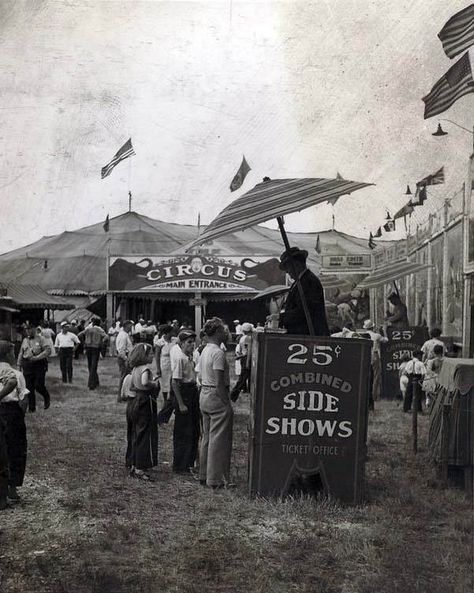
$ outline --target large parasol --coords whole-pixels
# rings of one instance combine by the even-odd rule
[[[187,250],[227,234],[245,229],[273,218],[277,220],[286,250],[290,248],[289,242],[284,226],[283,216],[326,202],[334,204],[341,196],[372,185],[368,183],[344,180],[340,178],[332,179],[319,178],[279,179],[271,180],[267,177],[263,181],[228,205],[206,228],[200,236],[189,246]],[[297,284],[304,310],[310,334],[314,336],[314,330],[305,297],[300,283],[297,279]]]

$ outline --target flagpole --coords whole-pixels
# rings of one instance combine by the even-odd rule
[[[132,166],[132,159],[129,158],[129,173],[128,178],[129,202],[129,212],[131,212],[131,186]]]
[[[311,336],[315,336],[315,332],[310,313],[308,307],[306,298],[299,278],[294,267],[294,263],[292,258],[290,256],[289,260],[289,264],[296,283],[303,308],[309,332]],[[290,246],[285,227],[284,226],[284,220],[282,216],[278,216],[277,220],[286,251],[289,251]]]

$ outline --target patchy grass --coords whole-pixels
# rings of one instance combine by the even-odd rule
[[[420,454],[413,458],[410,445],[410,420],[395,402],[380,402],[370,421],[366,503],[357,507],[340,506],[337,502],[300,497],[282,500],[247,499],[246,460],[248,399],[243,395],[236,408],[233,467],[237,490],[213,492],[201,487],[191,478],[173,476],[171,468],[172,425],[160,431],[160,466],[153,484],[128,479],[124,467],[125,438],[124,405],[116,403],[116,361],[108,359],[100,363],[101,388],[93,393],[84,388],[86,372],[84,360],[76,365],[76,382],[72,387],[60,384],[57,363],[52,363],[48,379],[54,401],[50,410],[28,415],[29,460],[21,504],[0,514],[0,590],[4,593],[223,593],[231,592],[274,593],[464,593],[472,590],[472,551],[473,529],[472,506],[460,490],[440,488],[425,455],[428,418],[420,417]]]

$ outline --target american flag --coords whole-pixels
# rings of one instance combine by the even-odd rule
[[[422,186],[442,184],[445,182],[444,171],[444,167],[442,167],[433,174],[428,176],[417,182],[417,187],[422,187]]]
[[[471,4],[450,18],[439,33],[438,36],[443,46],[446,55],[451,59],[474,44],[474,4]]]
[[[101,170],[101,177],[102,179],[106,177],[111,173],[115,166],[123,160],[131,156],[136,154],[132,146],[131,139],[129,139],[120,149],[114,156],[112,160]]]
[[[453,105],[458,99],[467,94],[474,92],[474,82],[472,75],[469,54],[466,52],[463,57],[448,70],[433,87],[429,94],[422,99],[425,104],[424,119],[432,117],[445,111]]]

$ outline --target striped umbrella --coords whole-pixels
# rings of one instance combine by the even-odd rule
[[[204,243],[233,232],[240,231],[273,218],[280,218],[288,214],[299,211],[324,202],[334,203],[342,195],[348,194],[373,184],[339,179],[308,178],[299,179],[278,179],[265,181],[256,185],[255,187],[238,198],[223,210],[206,228],[202,233],[188,248]]]
[[[283,179],[272,180],[264,177],[264,181],[235,200],[228,206],[208,225],[203,233],[188,247],[187,251],[194,246],[202,244],[227,234],[245,229],[276,217],[286,250],[291,249],[284,226],[283,216],[321,203],[328,202],[334,204],[340,196],[344,195],[371,185],[367,183],[350,181],[341,178],[331,179],[317,178]],[[297,285],[310,335],[314,335],[314,330],[306,300],[301,284],[297,278]]]
[[[412,262],[404,260],[387,265],[369,274],[362,282],[357,285],[357,288],[364,289],[374,288],[386,284],[390,283],[407,275],[411,274],[415,274],[431,266],[416,262]]]

